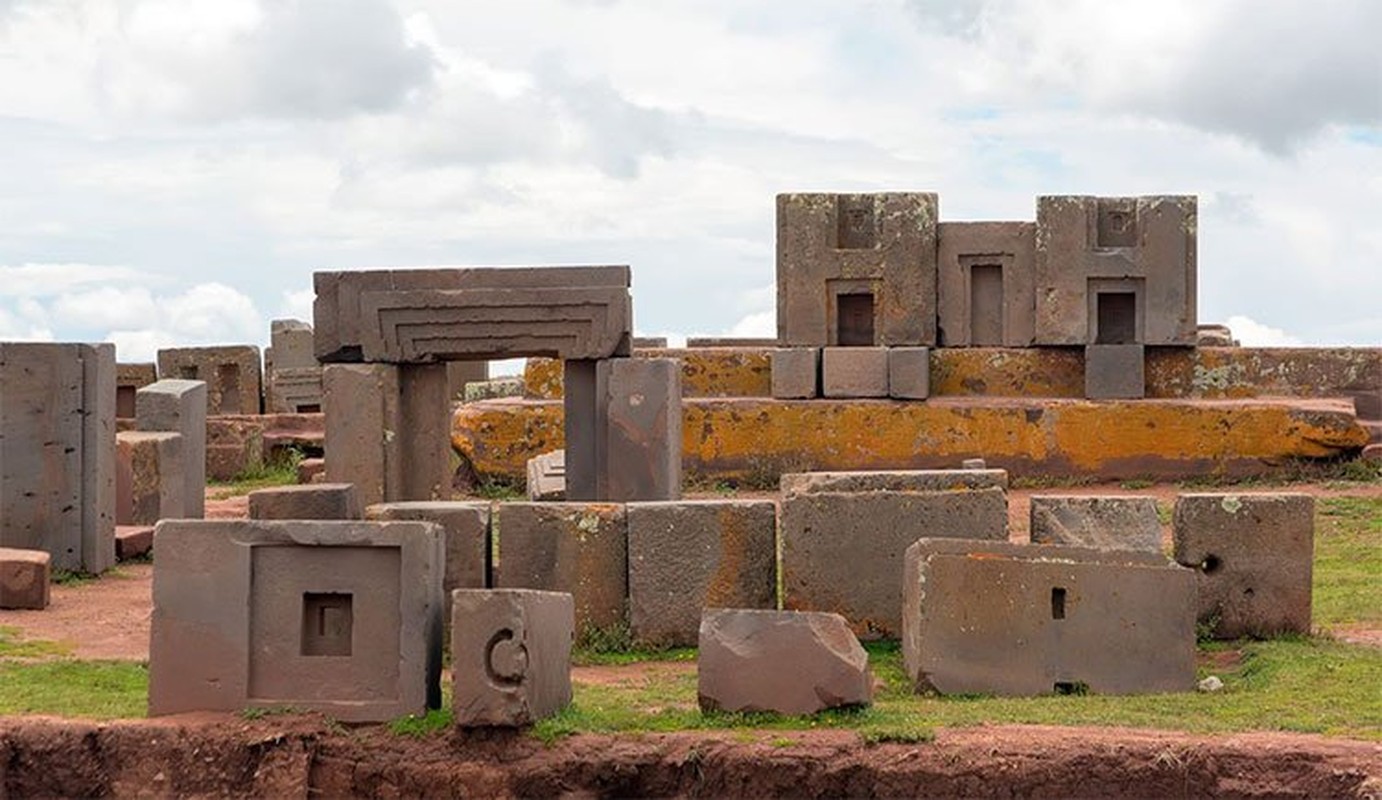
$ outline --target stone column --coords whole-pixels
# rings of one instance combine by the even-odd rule
[[[324,369],[323,410],[325,414],[325,442],[326,480],[332,483],[354,483],[363,506],[398,499],[389,495],[389,489],[401,486],[402,454],[399,433],[401,427],[399,367],[387,364],[327,364]]]
[[[569,501],[599,499],[599,477],[603,462],[599,455],[605,422],[604,405],[598,401],[602,394],[597,391],[597,360],[566,360],[564,364],[564,429],[565,433],[566,497]]]
[[[165,379],[139,389],[136,395],[136,426],[139,431],[180,433],[182,437],[182,459],[184,482],[183,502],[185,518],[198,519],[205,517],[207,385],[202,381],[174,379]]]
[[[599,400],[605,414],[597,475],[599,499],[612,501],[680,500],[682,441],[681,370],[679,360],[667,358],[617,358],[599,362],[598,382]],[[571,470],[568,448],[568,493]]]

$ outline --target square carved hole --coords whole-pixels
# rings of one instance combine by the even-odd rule
[[[301,655],[306,656],[350,656],[352,652],[353,624],[352,595],[348,593],[304,593],[301,644]]]

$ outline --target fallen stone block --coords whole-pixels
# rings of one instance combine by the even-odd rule
[[[1100,549],[1128,550],[1161,553],[1162,532],[1155,499],[1150,497],[1126,496],[1032,496],[1030,510],[1031,541],[1035,544],[1051,544]]]
[[[627,504],[630,626],[636,640],[651,646],[695,646],[703,609],[712,607],[770,609],[776,606],[776,503],[766,500],[707,500]]]
[[[0,609],[30,609],[41,610],[47,607],[50,601],[49,585],[51,564],[51,557],[46,551],[12,548],[0,548]]]
[[[325,458],[304,458],[297,465],[297,480],[299,484],[320,483],[325,476]]]
[[[565,499],[565,450],[556,450],[533,458],[528,461],[526,489],[527,496],[530,501],[559,501]]]
[[[130,525],[128,526],[117,526],[115,535],[116,557],[118,561],[126,561],[138,558],[150,553],[152,549],[154,526],[150,525]]]
[[[821,365],[822,396],[829,398],[884,398],[889,396],[889,347],[827,347],[822,350]]]
[[[784,473],[780,479],[780,491],[784,496],[819,493],[921,492],[929,492],[993,488],[1006,489],[1008,485],[1008,472],[1000,469],[987,469],[981,466],[975,468],[953,469]]]
[[[249,518],[259,520],[357,520],[363,518],[363,511],[354,485],[346,483],[321,483],[317,484],[285,486],[256,490],[249,493],[248,500]]]
[[[706,609],[700,626],[697,669],[699,705],[702,711],[749,712],[767,711],[791,715],[811,714],[830,708],[867,705],[871,702],[872,682],[866,653],[841,616],[831,613],[738,609]]]
[[[453,685],[453,722],[460,727],[497,726],[525,726],[557,713],[571,701],[570,654],[574,637],[574,606],[571,594],[518,589],[477,589],[453,591],[451,626]]]
[[[1304,494],[1188,494],[1177,497],[1173,518],[1174,559],[1179,563],[1198,570],[1198,616],[1201,623],[1211,627],[1216,638],[1269,637],[1284,633],[1308,634],[1311,630],[1314,517],[1314,498]]]
[[[907,548],[903,598],[903,647],[905,672],[917,690],[953,694],[1031,695],[1090,692],[1120,694],[1190,691],[1195,688],[1195,575],[1156,554],[956,540],[922,539]]]

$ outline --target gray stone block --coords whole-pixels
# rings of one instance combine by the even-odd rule
[[[889,349],[881,347],[828,347],[823,349],[821,362],[822,384],[822,396],[829,398],[883,398],[889,395]]]
[[[566,489],[565,450],[557,450],[529,459],[526,466],[526,493],[529,501],[560,501],[565,499]]]
[[[938,340],[941,347],[977,346],[1026,347],[1034,342],[1036,225],[1028,222],[948,222],[938,225]]]
[[[1098,549],[1125,550],[1161,553],[1162,532],[1155,499],[1151,497],[1131,496],[1032,496],[1030,510],[1031,541],[1035,544],[1051,544]]]
[[[153,525],[161,519],[179,519],[188,518],[185,496],[187,489],[183,459],[183,441],[180,433],[124,431],[117,433],[116,452],[116,525]]]
[[[616,358],[598,362],[597,383],[607,417],[603,429],[606,438],[597,466],[599,476],[598,499],[617,502],[675,500],[681,497],[682,417],[680,363],[675,358]]]
[[[936,276],[938,199],[934,193],[882,193],[878,194],[780,194],[777,198],[777,307],[778,341],[782,346],[880,346],[935,345],[936,341]]]
[[[153,363],[116,363],[116,385],[117,389],[116,406],[116,416],[120,419],[134,419],[136,415],[136,393],[138,389],[157,381],[157,366]]]
[[[152,626],[149,665],[149,714],[155,716],[191,711],[238,711],[245,708],[289,707],[320,712],[345,722],[382,722],[440,706],[443,536],[439,526],[417,522],[369,522],[163,521],[156,527]]]
[[[309,413],[321,413],[323,400],[323,371],[321,367],[281,368],[276,367],[267,373],[266,407],[270,413],[290,414]]]
[[[271,321],[270,335],[272,358],[266,353],[266,366],[275,369],[312,368],[320,366],[314,354],[314,336],[312,326],[305,322],[294,319],[279,319]]]
[[[1218,638],[1231,639],[1246,636],[1267,637],[1285,633],[1307,634],[1311,631],[1314,518],[1314,498],[1304,494],[1188,494],[1177,497],[1173,518],[1174,558],[1181,564],[1198,570],[1198,618],[1211,627]]]
[[[1090,399],[1142,399],[1146,392],[1145,365],[1145,353],[1143,345],[1124,344],[1120,345],[1089,345],[1085,347],[1085,396]]]
[[[797,347],[795,348],[779,348],[772,351],[771,358],[771,390],[773,398],[782,399],[813,399],[819,395],[820,348]]]
[[[840,615],[815,612],[731,609],[706,609],[700,626],[697,669],[699,705],[703,711],[748,712],[773,712],[790,715],[812,714],[829,708],[869,705],[873,686],[866,653]]]
[[[160,349],[157,355],[160,376],[166,379],[201,381],[207,385],[207,415],[220,415],[259,414],[262,410],[262,369],[259,348],[250,345]]]
[[[443,585],[447,603],[450,603],[450,593],[457,589],[482,589],[488,586],[490,571],[490,539],[491,507],[488,502],[434,502],[414,501],[371,505],[364,510],[366,519],[377,521],[422,521],[435,523],[443,527],[445,542],[445,573]]]
[[[497,505],[495,531],[498,542],[492,585],[497,588],[527,588],[570,593],[574,597],[577,635],[592,629],[606,629],[626,623],[627,573],[627,529],[625,507],[619,504],[565,502],[561,503],[504,503]]]
[[[1195,575],[1154,554],[1059,547],[923,539],[906,550],[903,609],[904,669],[917,690],[954,694],[1033,695],[1087,691],[1105,695],[1189,691],[1195,687]]]
[[[627,504],[630,626],[637,641],[656,646],[695,646],[704,607],[770,609],[776,607],[776,504],[768,500],[702,500],[677,502],[635,503]]]
[[[41,610],[46,608],[50,601],[50,581],[51,555],[45,551],[0,547],[0,609],[26,609]]]
[[[777,338],[753,337],[688,337],[686,341],[686,348],[764,348],[775,347],[777,343]]]
[[[364,515],[354,484],[330,483],[273,487],[253,491],[248,494],[248,511],[250,520],[359,520]]]
[[[329,364],[324,369],[324,392],[326,481],[354,484],[364,505],[403,499],[396,495],[402,479],[405,455],[397,434],[402,424],[399,405],[399,371],[397,366],[384,364]]]
[[[785,473],[780,477],[780,491],[784,496],[819,493],[919,492],[931,492],[993,488],[1006,490],[1008,486],[1008,474],[1004,469],[968,469],[827,472]]]
[[[452,595],[453,721],[460,727],[528,725],[559,712],[571,701],[570,654],[574,636],[574,608],[571,594],[517,589],[475,590],[456,590]]]
[[[204,504],[207,475],[207,415],[206,384],[201,381],[165,379],[138,390],[136,402],[137,428],[142,431],[178,433],[182,438],[182,467],[184,483],[183,498],[185,517],[197,519],[205,516]]]
[[[782,503],[782,580],[784,608],[841,613],[860,638],[897,638],[901,633],[901,582],[904,550],[918,539],[947,537],[1001,541],[1007,540],[1007,506],[1004,490],[996,488],[929,492],[817,493],[786,495]]]
[[[606,425],[608,420],[606,395],[599,390],[597,360],[566,360],[563,365],[564,387],[563,401],[566,480],[566,499],[572,501],[592,501],[600,498],[600,475],[604,465],[603,449],[607,444]]]
[[[887,349],[888,395],[896,399],[925,399],[929,398],[930,356],[930,348],[922,347],[896,347]]]

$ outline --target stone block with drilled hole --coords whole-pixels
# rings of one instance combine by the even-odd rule
[[[358,494],[353,484],[345,483],[318,483],[275,487],[251,491],[248,496],[248,511],[250,519],[265,520],[358,520],[364,516]]]
[[[881,347],[827,347],[822,350],[821,373],[822,396],[829,398],[886,398],[889,391],[889,349]]]
[[[775,399],[812,399],[819,396],[820,348],[795,347],[774,349],[771,354],[771,393]]]
[[[769,500],[699,500],[693,501],[627,504],[630,625],[634,639],[652,646],[695,646],[704,607],[772,609],[776,604],[776,504]]]
[[[1198,570],[1199,622],[1210,627],[1217,638],[1232,639],[1244,636],[1268,637],[1284,633],[1308,634],[1311,630],[1314,521],[1314,499],[1306,494],[1187,494],[1177,497],[1173,518],[1174,558],[1181,564]]]
[[[49,587],[51,563],[51,555],[45,551],[13,548],[0,548],[0,609],[30,609],[41,610],[47,607],[50,601]]]
[[[1161,553],[1162,531],[1155,498],[1136,496],[1032,496],[1030,510],[1031,541],[1035,544],[1052,544],[1099,549],[1131,550]]]
[[[471,589],[452,592],[451,643],[453,679],[453,722],[459,727],[524,726],[554,715],[571,702],[570,655],[574,637],[574,606],[571,594],[519,589]]]

